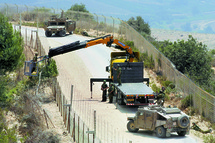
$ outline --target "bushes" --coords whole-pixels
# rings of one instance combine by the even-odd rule
[[[45,66],[44,69],[42,67],[43,65],[40,66],[40,71],[42,71],[42,78],[46,78],[55,77],[59,74],[58,73],[56,62],[52,59],[51,59],[48,64],[48,65]]]
[[[184,109],[193,105],[192,96],[191,94],[185,97],[185,98],[181,100],[181,109]]]

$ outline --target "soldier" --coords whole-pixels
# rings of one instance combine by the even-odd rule
[[[164,99],[165,97],[165,92],[164,94],[165,88],[166,87],[162,87],[158,95],[157,94],[157,99],[156,103],[159,105],[163,106],[165,101]]]
[[[120,68],[118,63],[117,66],[116,70],[114,67],[113,69],[117,71],[117,78],[118,86],[122,85],[121,84],[121,66]]]
[[[102,85],[101,86],[101,90],[103,91],[102,96],[102,102],[105,102],[107,99],[106,95],[107,95],[108,84],[107,86],[106,81],[107,80],[104,80]]]
[[[31,73],[33,73],[36,69],[36,65],[38,53],[36,51],[35,54],[33,58],[33,67]]]
[[[109,102],[110,103],[114,102],[113,101],[114,92],[114,88],[113,83],[110,83],[110,86],[108,90]]]
[[[195,122],[191,123],[194,125],[190,126],[192,127],[190,128],[205,134],[206,133],[211,133],[213,131],[211,129],[204,131],[197,125],[196,124]]]

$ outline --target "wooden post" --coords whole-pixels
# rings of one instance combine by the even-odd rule
[[[84,143],[84,128],[85,124],[83,122],[83,143]]]
[[[79,143],[79,127],[80,117],[78,115],[78,143]]]
[[[93,143],[95,143],[96,131],[96,110],[94,110],[94,130],[93,139]]]

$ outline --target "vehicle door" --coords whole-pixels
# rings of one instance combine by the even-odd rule
[[[145,122],[145,127],[146,129],[150,129],[150,131],[153,127],[152,124],[153,126],[154,114],[154,113],[149,111],[145,111],[145,120],[144,118]]]
[[[144,113],[146,112],[141,112],[138,114],[137,123],[138,128],[145,128],[145,126],[144,115],[145,117]]]

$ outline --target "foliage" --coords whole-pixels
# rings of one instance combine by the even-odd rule
[[[0,142],[3,143],[8,143],[17,142],[16,133],[16,128],[14,128],[8,129],[6,122],[6,120],[4,114],[4,109],[3,111],[0,107],[0,120],[1,118],[0,123]]]
[[[89,12],[86,8],[84,4],[80,3],[82,4],[77,4],[77,3],[73,5],[72,5],[70,9],[69,10],[73,11],[77,11],[89,13]]]
[[[160,88],[155,85],[157,84],[152,84],[151,87],[154,92],[159,93],[160,89]]]
[[[7,102],[6,89],[6,84],[7,86],[6,78],[4,76],[0,76],[0,107],[5,107],[7,104],[6,100]]]
[[[189,77],[201,85],[207,83],[211,77],[212,70],[210,65],[211,59],[208,55],[207,52],[206,45],[203,45],[200,41],[200,43],[195,40],[190,34],[189,37],[188,41],[180,40],[182,41],[175,42],[173,43],[168,41],[160,42],[162,43],[159,49],[163,54],[171,60],[179,71],[185,74],[188,74]]]
[[[23,63],[24,63],[25,57],[23,53],[24,48],[23,47],[23,39],[20,37],[19,32],[13,32],[13,28],[11,24],[9,24],[8,19],[2,15],[0,13],[0,64],[0,75],[2,75],[6,73],[6,72],[10,72],[17,69],[18,68],[22,67]]]
[[[56,77],[58,74],[57,66],[55,60],[51,59],[48,64],[48,65],[45,66],[44,69],[41,67],[40,68],[42,71],[42,76],[43,78],[48,77]]]
[[[209,55],[212,59],[211,64],[214,68],[215,66],[215,49],[211,49],[209,52]]]
[[[204,135],[203,138],[203,142],[206,143],[215,143],[215,136],[212,134],[208,135]]]
[[[67,16],[65,17],[70,17],[72,19],[77,21],[81,19],[85,19],[85,21],[89,21],[89,20],[91,21],[95,19],[93,17],[86,8],[84,4],[80,3],[82,4],[77,4],[77,3],[73,5],[72,5],[70,9],[68,9],[65,15]],[[83,14],[80,14],[81,13]]]
[[[191,94],[185,97],[185,98],[181,100],[181,109],[187,109],[185,108],[189,107],[193,105],[192,96]]]
[[[26,26],[37,27],[37,23],[35,21],[34,23],[28,22],[23,22],[22,25]],[[44,28],[45,26],[45,24],[41,22],[39,23],[38,24],[39,29],[40,28]]]
[[[127,22],[127,23],[137,31],[140,33],[145,33],[149,35],[151,34],[151,32],[149,24],[144,21],[141,16],[137,16],[136,19],[133,17],[130,18]]]

